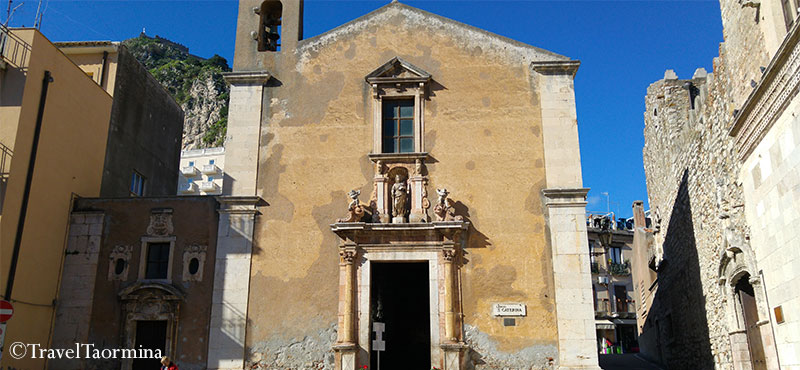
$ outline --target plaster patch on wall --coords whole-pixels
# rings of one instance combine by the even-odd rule
[[[488,334],[480,331],[477,327],[465,323],[464,328],[465,340],[469,347],[466,357],[466,369],[554,369],[554,361],[558,356],[557,348],[555,344],[544,344],[531,346],[514,353],[508,353],[497,350],[497,342],[492,340]]]
[[[336,339],[336,323],[302,338],[293,338],[289,340],[278,338],[257,342],[249,348],[250,357],[246,365],[246,369],[334,369],[334,355],[332,346]]]

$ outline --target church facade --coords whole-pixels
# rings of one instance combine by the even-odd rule
[[[208,369],[277,368],[378,368],[425,368],[464,369],[525,368],[596,369],[595,329],[585,217],[586,188],[582,186],[573,80],[580,62],[395,2],[314,38],[302,39],[303,1],[240,1],[234,68],[225,78],[232,86],[225,158],[226,178],[220,205],[208,347]]]

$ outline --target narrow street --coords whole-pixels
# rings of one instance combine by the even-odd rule
[[[661,368],[639,357],[635,354],[623,354],[605,355],[601,354],[599,357],[599,361],[600,367],[604,370],[660,370]]]

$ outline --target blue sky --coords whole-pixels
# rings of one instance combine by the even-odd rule
[[[629,217],[633,200],[647,198],[642,162],[644,95],[649,84],[663,77],[665,69],[674,69],[680,78],[690,78],[697,67],[704,67],[710,72],[722,38],[719,2],[712,1],[401,1],[407,4],[582,61],[575,81],[584,186],[590,187],[588,211],[604,212],[608,206],[620,216]],[[122,40],[136,36],[145,28],[148,35],[159,35],[188,46],[191,53],[205,57],[219,54],[232,62],[235,33],[237,1],[42,1],[45,11],[41,31],[53,41],[96,40]],[[312,37],[376,9],[390,1],[325,1],[305,0],[304,37]],[[14,0],[14,6],[22,3],[11,22],[12,26],[33,26],[38,0]],[[1,19],[6,19],[4,7]]]

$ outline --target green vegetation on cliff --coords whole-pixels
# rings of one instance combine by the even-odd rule
[[[142,34],[138,37],[126,40],[123,43],[128,49],[170,93],[181,106],[185,113],[183,149],[223,146],[226,132],[229,90],[222,76],[223,72],[230,71],[227,61],[218,55],[205,59],[190,54],[187,47],[157,36],[153,38]]]

